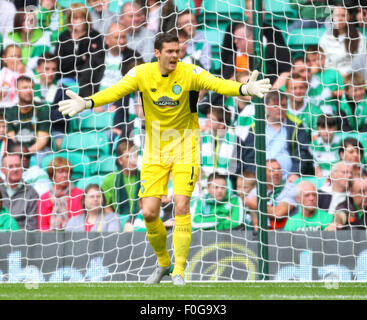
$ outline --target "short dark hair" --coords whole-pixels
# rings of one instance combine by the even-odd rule
[[[12,142],[12,143],[8,145],[7,152],[11,154],[20,154],[21,156],[25,156],[29,158],[31,157],[31,154],[27,146],[20,142]]]
[[[161,51],[163,47],[163,43],[170,43],[174,42],[179,43],[179,39],[178,39],[177,35],[176,35],[172,33],[161,33],[156,36],[154,44],[154,49]]]
[[[17,82],[17,88],[19,83],[24,81],[32,83],[33,86],[34,82],[33,79],[27,76],[23,76],[25,75],[21,76],[17,79],[16,84]]]
[[[105,207],[106,205],[106,198],[104,193],[101,187],[97,184],[89,184],[85,189],[83,194],[82,196],[81,203],[83,211],[86,212],[85,203],[85,199],[88,192],[92,189],[94,189],[100,191],[102,195],[102,211]]]
[[[47,52],[43,54],[45,55],[39,57],[37,61],[37,66],[39,66],[43,63],[48,62],[54,62],[58,67],[58,57],[48,52]]]
[[[306,62],[308,58],[308,55],[313,54],[324,54],[324,51],[321,46],[317,44],[318,45],[311,45],[307,47],[306,54]]]
[[[340,146],[339,149],[339,155],[342,153],[344,153],[347,146],[351,146],[355,148],[359,148],[358,149],[360,153],[362,159],[363,158],[364,150],[363,151],[363,146],[361,142],[354,138],[350,137],[351,138],[347,138],[342,141]]]
[[[323,114],[321,115],[320,115],[317,121],[317,127],[325,128],[336,127],[337,127],[337,123],[334,116],[330,116]]]
[[[135,147],[135,145],[133,141],[128,139],[121,139],[118,143],[116,149],[116,156],[119,157],[120,157],[126,153],[124,152],[127,152],[131,150]]]
[[[211,183],[213,180],[218,179],[222,179],[226,181],[227,181],[227,176],[222,174],[219,174],[218,172],[215,172],[211,173],[208,177],[208,183]]]
[[[231,113],[226,106],[218,106],[212,105],[214,106],[211,106],[208,112],[209,115],[211,113],[215,115],[218,121],[226,125],[226,126],[230,126],[231,124],[231,117],[232,117]]]
[[[269,101],[274,101],[279,102],[283,99],[287,99],[287,95],[283,92],[276,90],[272,90],[267,93],[265,97],[265,104],[269,104],[271,102]]]

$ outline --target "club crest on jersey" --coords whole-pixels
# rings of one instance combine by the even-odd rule
[[[170,98],[170,97],[165,96],[158,98],[158,101],[153,101],[154,104],[160,106],[175,106],[179,105],[179,101],[175,101]]]
[[[181,93],[182,89],[183,88],[179,85],[177,84],[172,87],[172,92],[177,95]]]

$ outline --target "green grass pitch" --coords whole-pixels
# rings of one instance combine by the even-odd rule
[[[0,299],[5,300],[110,300],[330,300],[367,300],[367,283],[355,282],[328,282],[306,283],[252,282],[210,283],[206,282],[200,283],[189,283],[184,287],[176,287],[167,282],[159,285],[145,285],[141,283],[114,283],[98,284],[94,283],[70,284],[33,284],[29,283],[21,284],[0,284]]]

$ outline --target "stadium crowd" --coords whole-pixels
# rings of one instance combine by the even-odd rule
[[[175,32],[180,40],[180,61],[195,64],[223,78],[246,82],[256,63],[252,1],[243,0],[244,13],[242,21],[228,21],[223,40],[220,44],[219,69],[214,65],[213,48],[203,28],[200,0],[194,1],[197,10],[178,9],[177,0],[146,0],[124,1],[119,11],[111,10],[109,0],[72,1],[69,7],[64,7],[55,0],[0,1],[0,31],[2,43],[0,79],[0,126],[1,196],[0,231],[18,230],[108,232],[129,232],[145,230],[138,193],[140,186],[140,173],[144,143],[144,111],[138,94],[127,96],[113,104],[85,111],[73,118],[64,117],[58,110],[58,102],[65,99],[65,91],[69,89],[84,97],[115,84],[134,66],[154,60],[154,38],[158,32]],[[287,45],[281,30],[265,19],[262,29],[264,50],[263,56],[264,76],[270,78],[273,88],[265,97],[266,182],[268,229],[289,231],[367,229],[367,179],[365,147],[367,127],[367,46],[364,31],[367,22],[366,7],[351,2],[349,7],[335,2],[330,12],[310,9],[307,1],[293,0],[290,5],[303,7],[289,30],[300,28],[325,28],[320,42],[296,51]],[[227,97],[202,90],[199,94],[198,112],[201,129],[201,171],[191,202],[192,229],[221,230],[258,230],[257,208],[255,130],[255,106],[250,97]],[[168,194],[162,197],[161,217],[167,229],[174,227],[173,200],[174,191],[170,181]],[[71,145],[78,132],[85,136],[86,144]]]

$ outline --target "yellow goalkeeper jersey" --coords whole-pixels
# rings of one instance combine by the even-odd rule
[[[139,91],[143,105],[146,133],[143,163],[156,163],[179,162],[200,164],[200,131],[197,112],[198,92],[203,89],[214,91],[222,95],[233,96],[241,95],[240,91],[241,83],[229,80],[223,80],[195,65],[179,62],[175,70],[167,75],[162,75],[159,70],[158,61],[139,65],[130,70],[116,85],[98,92],[90,97],[96,107],[114,102],[135,91]]]

